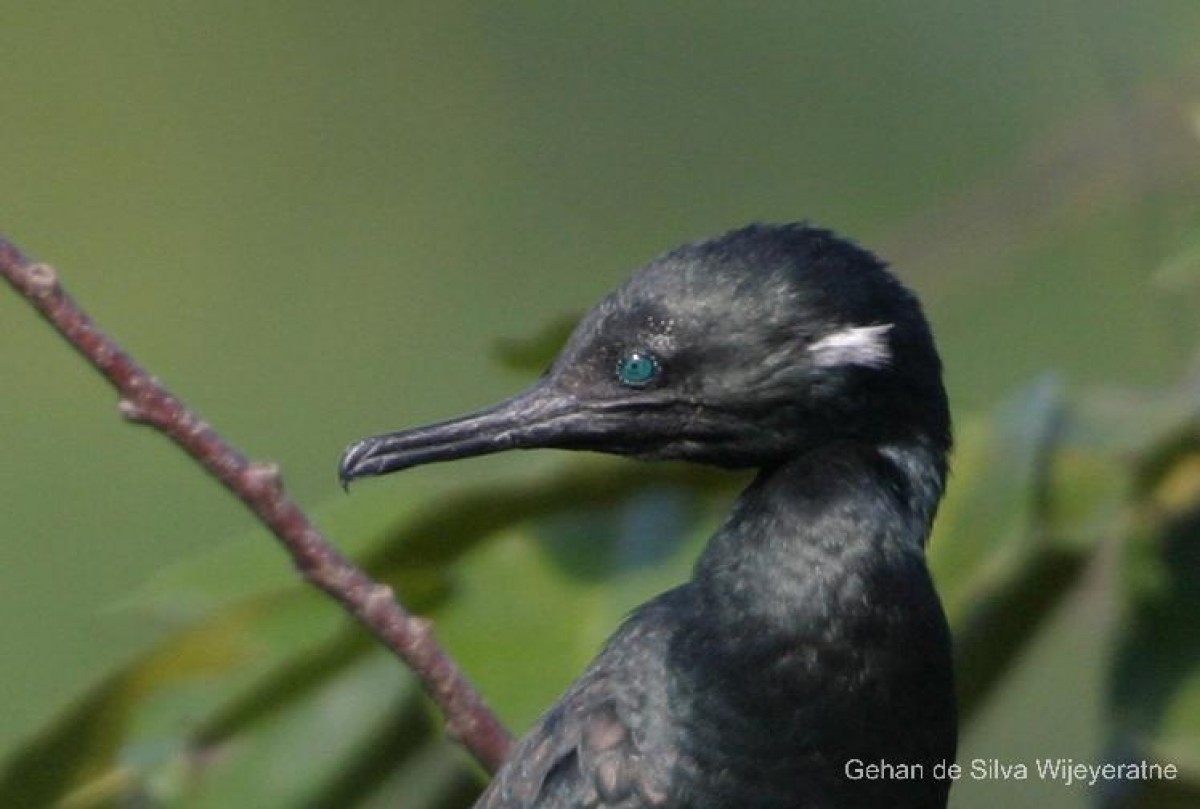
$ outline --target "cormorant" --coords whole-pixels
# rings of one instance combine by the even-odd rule
[[[947,475],[950,421],[938,354],[919,303],[872,254],[824,229],[788,224],[754,225],[677,248],[645,266],[585,316],[550,369],[530,389],[489,409],[438,424],[365,439],[348,448],[340,466],[343,481],[450,459],[538,447],[601,451],[647,459],[677,459],[760,470],[697,561],[692,579],[634,610],[583,674],[522,740],[478,803],[476,809],[652,809],[893,809],[945,807],[950,783],[943,775],[957,748],[949,631],[925,562],[925,546]]]

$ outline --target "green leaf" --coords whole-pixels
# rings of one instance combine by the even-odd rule
[[[1056,493],[1051,492],[1065,411],[1064,395],[1056,381],[1047,377],[1003,404],[989,421],[971,421],[960,434],[953,484],[935,531],[930,559],[955,637],[955,662],[960,718],[967,724],[1076,582],[1095,543],[1065,543],[1053,533],[1052,525],[1069,523],[1066,513],[1055,507]]]
[[[1152,463],[1142,484],[1136,532],[1126,546],[1124,586],[1127,603],[1117,652],[1112,695],[1112,712],[1121,736],[1136,739],[1149,739],[1166,748],[1200,749],[1200,616],[1200,432],[1188,441],[1174,444],[1167,458],[1152,452]]]
[[[159,571],[145,584],[116,605],[117,609],[134,611],[180,621],[202,617],[247,598],[258,597],[265,593],[292,590],[300,583],[296,571],[278,540],[263,527],[257,527],[231,540],[215,542],[213,548]],[[353,497],[340,496],[316,511],[316,521],[342,553],[358,558],[384,543],[428,503],[431,493],[425,480],[418,476],[402,488],[366,487],[355,489]]]
[[[960,426],[948,492],[938,516],[930,546],[930,564],[952,624],[960,626],[983,592],[995,587],[994,581],[1006,575],[1004,568],[1040,542],[1034,530],[1044,495],[1044,487],[1064,412],[1063,392],[1057,380],[1045,378],[1006,400],[990,417],[970,419]]]
[[[428,705],[415,693],[382,718],[327,782],[306,799],[305,805],[321,807],[363,806],[369,800],[381,806],[468,807],[473,803],[486,779],[476,767],[471,766],[464,751],[443,738],[440,717],[432,716]]]
[[[1200,377],[1167,389],[1144,390],[1109,388],[1091,391],[1077,398],[1065,438],[1072,446],[1105,454],[1111,458],[1140,456],[1153,446],[1161,446],[1173,436],[1186,432],[1200,413]]]
[[[287,709],[265,715],[248,731],[209,745],[188,747],[180,757],[148,775],[146,788],[157,801],[198,809],[237,806],[290,806],[343,805],[314,803],[318,796],[369,792],[380,776],[364,766],[371,754],[371,744],[385,739],[390,749],[406,754],[433,741],[432,728],[412,679],[390,656],[376,650],[313,690],[302,700],[292,703]],[[342,780],[349,769],[370,777],[354,790]],[[393,726],[398,717],[406,723],[401,730]]]
[[[511,727],[523,729],[542,713],[587,664],[632,607],[686,580],[699,547],[711,532],[716,516],[713,504],[679,487],[665,487],[624,498],[616,504],[581,508],[503,534],[471,554],[455,572],[455,596],[438,615],[438,633]]]
[[[0,773],[0,806],[48,806],[66,797],[74,790],[81,790],[73,806],[99,805],[111,795],[125,791],[136,778],[123,754],[136,713],[153,697],[169,687],[226,674],[244,664],[255,652],[255,643],[244,630],[268,604],[249,604],[199,628],[178,633],[120,670],[105,677],[38,734],[15,750]]]

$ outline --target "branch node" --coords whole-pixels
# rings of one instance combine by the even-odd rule
[[[373,616],[381,613],[385,614],[390,612],[395,602],[394,591],[390,586],[378,583],[371,587],[364,604],[364,615]]]
[[[432,623],[429,619],[415,615],[410,618],[409,625],[410,632],[414,638],[415,642],[426,642],[432,639]]]
[[[250,486],[257,490],[272,489],[280,489],[282,485],[282,477],[279,465],[273,462],[251,462],[246,471],[247,480]]]
[[[38,297],[43,298],[54,294],[61,289],[57,272],[51,265],[44,263],[29,264],[25,271],[32,293]]]
[[[149,416],[145,409],[130,399],[126,398],[122,398],[118,403],[118,410],[123,418],[130,422],[140,424],[146,424],[149,420]]]

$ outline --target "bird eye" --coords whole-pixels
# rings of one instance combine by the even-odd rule
[[[647,385],[657,377],[660,371],[660,363],[654,355],[645,351],[635,350],[626,354],[618,361],[616,371],[618,379],[625,386],[639,388]]]

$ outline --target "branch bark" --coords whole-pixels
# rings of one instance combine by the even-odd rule
[[[53,267],[31,261],[13,244],[0,235],[0,274],[117,390],[121,415],[133,422],[148,425],[169,438],[248,507],[282,543],[303,578],[335,599],[417,675],[425,690],[445,714],[448,734],[459,741],[491,773],[505,760],[512,739],[455,661],[436,643],[429,620],[411,614],[397,601],[390,587],[374,581],[335,548],[284,490],[279,468],[271,462],[250,461],[120,347],[65,292]]]

